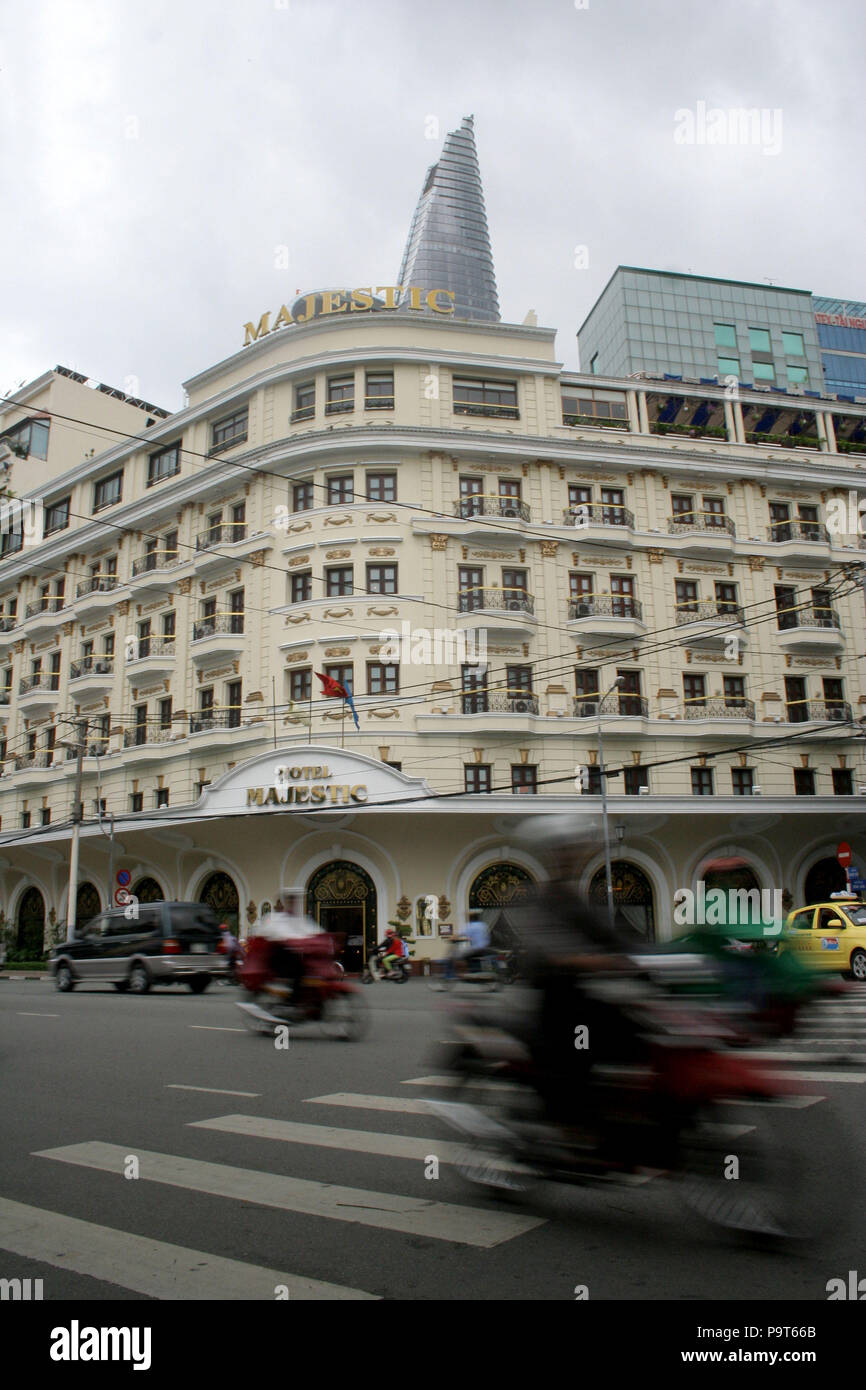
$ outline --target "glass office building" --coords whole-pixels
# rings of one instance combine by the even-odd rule
[[[825,390],[829,393],[852,397],[866,397],[866,303],[813,296],[818,339],[822,352]]]
[[[736,376],[741,383],[821,392],[824,382],[820,345],[809,291],[619,266],[577,333],[582,370],[598,375],[627,377],[639,373],[676,375],[700,380]]]

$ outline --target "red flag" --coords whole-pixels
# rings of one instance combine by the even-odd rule
[[[315,671],[316,676],[322,683],[322,692],[324,696],[331,697],[348,698],[348,693],[342,684],[330,677]]]

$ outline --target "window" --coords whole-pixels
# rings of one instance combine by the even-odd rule
[[[97,482],[94,487],[93,511],[95,512],[120,502],[122,497],[122,487],[123,473],[120,471]]]
[[[455,378],[453,382],[453,410],[455,414],[510,418],[515,419],[519,418],[516,382]]]
[[[695,522],[694,501],[692,496],[680,494],[676,494],[671,496],[672,512],[672,517],[678,524],[690,524]]]
[[[498,490],[499,514],[506,518],[515,518],[520,516],[521,492],[521,484],[519,480],[509,479],[499,479]]]
[[[568,484],[568,493],[569,510],[575,512],[581,517],[589,518],[591,514],[589,508],[592,498],[592,487],[572,484]],[[588,509],[581,512],[581,508]]]
[[[575,674],[576,700],[575,705],[575,712],[580,715],[595,715],[597,711],[599,695],[599,671],[594,669],[576,669]]]
[[[308,510],[314,508],[314,486],[311,481],[307,481],[293,486],[293,511],[299,511]]]
[[[806,695],[806,682],[804,678],[798,677],[785,677],[785,693],[787,722],[806,722],[809,718],[809,705]]]
[[[307,701],[311,698],[312,688],[312,672],[310,668],[290,671],[289,676],[290,700],[294,702],[299,701]]]
[[[523,570],[503,568],[502,575],[503,599],[506,609],[524,611],[527,607],[527,571]]]
[[[737,348],[737,343],[736,330],[735,325],[714,323],[715,344],[718,348]]]
[[[215,422],[212,427],[212,441],[211,452],[214,453],[238,443],[246,440],[248,436],[248,406]]]
[[[822,527],[819,521],[818,508],[813,505],[798,505],[798,512],[801,533],[804,539],[818,541],[823,540]]]
[[[326,665],[324,673],[332,679],[336,681],[352,694],[353,690],[353,664],[342,664],[340,665]]]
[[[732,772],[732,790],[734,796],[752,796],[754,787],[754,769],[748,768],[734,768]]]
[[[775,382],[775,369],[773,364],[759,361],[753,361],[753,372],[755,381],[770,382]]]
[[[700,713],[706,703],[705,676],[694,674],[683,675],[684,700],[686,708],[686,717],[688,718],[691,712]]]
[[[326,586],[326,596],[344,596],[353,594],[353,566],[348,566],[327,568],[325,572]]]
[[[693,795],[704,796],[710,796],[714,794],[713,777],[713,769],[704,767],[691,767],[691,787]]]
[[[177,443],[149,456],[148,463],[147,481],[146,486],[150,487],[166,478],[177,475],[180,471],[180,460],[181,444]]]
[[[488,708],[487,677],[486,667],[463,665],[461,669],[462,683],[461,708],[462,713],[467,714],[486,712]]]
[[[624,769],[624,789],[626,795],[638,795],[641,789],[649,786],[648,775],[648,769],[640,766],[632,766]]]
[[[298,384],[295,388],[295,405],[291,415],[291,423],[314,418],[315,412],[315,381]]]
[[[143,793],[139,792],[134,792],[130,794],[130,809],[132,813],[137,813],[143,811]]]
[[[774,541],[787,541],[792,539],[790,508],[787,503],[769,503],[770,523],[770,539]]]
[[[232,542],[236,542],[245,539],[246,535],[246,505],[244,501],[231,506],[231,518],[229,535],[228,539]]]
[[[721,376],[733,375],[739,377],[740,371],[740,363],[739,358],[724,356],[719,356],[717,360],[718,374]]]
[[[383,409],[390,410],[394,409],[394,378],[392,372],[367,372],[365,380],[365,409]]]
[[[151,619],[146,619],[137,623],[137,656],[139,660],[150,656],[151,652]]]
[[[771,354],[771,344],[769,331],[765,329],[749,327],[749,332],[750,348],[753,353],[760,353]]]
[[[722,498],[703,496],[703,503],[704,521],[707,526],[724,528],[726,519],[724,502]]]
[[[569,576],[570,598],[576,604],[583,602],[588,603],[592,600],[594,592],[594,574],[588,574],[571,572]],[[585,615],[576,610],[573,616],[580,616]]]
[[[161,618],[162,630],[162,636],[166,639],[174,639],[176,632],[176,612],[172,610],[163,614]]]
[[[715,582],[715,588],[716,610],[719,615],[738,615],[737,587],[735,583],[721,582]]]
[[[788,364],[786,367],[786,374],[788,383],[792,385],[808,384],[809,378],[807,369],[803,367]]]
[[[311,571],[304,571],[290,576],[291,590],[291,603],[308,602],[312,597],[312,578]]]
[[[676,580],[675,585],[677,621],[688,621],[685,617],[681,618],[681,615],[698,614],[698,587],[696,582],[690,581]]]
[[[623,683],[619,693],[619,714],[625,716],[638,716],[644,714],[644,702],[641,696],[641,673],[637,671],[629,671],[617,670],[617,676],[622,678]]]
[[[231,728],[240,727],[242,716],[242,681],[231,681],[226,686],[227,726]]]
[[[610,575],[610,581],[612,616],[616,617],[631,618],[635,617],[634,578],[630,576],[624,576]]]
[[[537,794],[537,765],[519,764],[521,765],[511,765],[511,789],[513,794]]]
[[[615,421],[625,426],[628,418],[626,400],[624,394],[574,388],[564,388],[561,402],[564,425],[591,424],[597,421],[607,423]],[[580,395],[570,393],[580,389]]]
[[[146,703],[135,707],[134,712],[135,721],[133,731],[133,742],[135,746],[139,746],[144,745],[147,741],[147,714],[148,708]]]
[[[244,633],[245,607],[245,590],[242,588],[229,593],[229,631],[233,634]]]
[[[49,825],[51,820],[51,809],[46,807],[41,809],[41,824],[45,826]]]
[[[823,682],[823,691],[827,717],[837,719],[844,719],[847,713],[844,700],[844,685],[842,679],[824,677]]]
[[[66,498],[49,506],[45,512],[45,519],[44,532],[46,536],[54,532],[65,529],[69,526],[71,497]]]
[[[157,788],[155,794],[155,805],[157,809],[168,806],[169,804],[169,788]]]
[[[49,430],[49,421],[43,420],[31,419],[20,423],[3,433],[2,437],[19,457],[47,458],[47,453]]]
[[[161,729],[170,729],[172,722],[172,702],[171,697],[158,701],[159,719],[159,724]]]
[[[484,600],[483,577],[483,568],[475,567],[459,566],[458,571],[458,600],[460,612],[469,612],[483,607]]]
[[[602,513],[601,514],[602,524],[624,526],[627,520],[624,505],[624,493],[621,489],[601,488]]]
[[[399,668],[394,665],[372,662],[367,662],[367,691],[369,695],[392,694],[399,694]]]
[[[804,338],[802,334],[783,330],[782,333],[783,351],[786,357],[801,357],[805,356]]]
[[[327,481],[327,499],[329,504],[351,504],[354,500],[354,482],[352,474],[335,477],[330,477]]]
[[[325,410],[326,415],[350,412],[354,410],[354,375],[341,376],[329,378],[327,382],[327,400]]]
[[[838,625],[834,622],[835,616],[831,601],[831,590],[824,588],[812,588],[811,593],[813,613],[820,626],[829,627]]]
[[[723,680],[724,692],[724,702],[726,707],[740,707],[746,704],[745,692],[745,678],[736,676],[725,676]]]
[[[106,813],[107,802],[105,798],[94,798],[94,814],[98,817],[103,817]]]
[[[810,769],[800,768],[794,770],[794,786],[796,795],[815,795],[815,772]]]
[[[491,776],[491,764],[471,764],[464,766],[464,784],[466,793],[488,793],[492,791]]]
[[[31,814],[28,810],[21,813],[21,829],[29,829],[31,825]]]
[[[841,769],[837,768],[832,770],[833,791],[834,795],[853,795],[853,772],[849,769]]]
[[[483,514],[483,479],[473,477],[461,477],[459,481],[460,491],[460,517],[465,518]]]
[[[49,689],[53,691],[59,690],[60,684],[61,652],[57,651],[50,654],[49,683]]]
[[[368,501],[387,502],[395,502],[397,498],[397,475],[393,473],[368,473],[364,479]]]
[[[398,594],[398,569],[396,564],[367,564],[367,592],[371,594]]]

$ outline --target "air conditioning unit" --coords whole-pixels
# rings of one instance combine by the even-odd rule
[[[507,611],[524,611],[525,604],[525,600],[517,599],[506,600],[505,607]]]
[[[827,717],[829,720],[842,721],[846,721],[846,716],[844,710],[838,709],[831,709],[827,711]]]
[[[95,663],[94,669],[96,673],[103,674],[111,674],[111,665],[109,661],[105,660],[100,660]]]
[[[575,611],[574,616],[577,618],[591,616],[592,612],[592,605],[587,602],[580,602],[575,607]]]
[[[858,788],[859,795],[866,796],[866,786],[861,785]]]
[[[501,512],[502,517],[507,518],[517,518],[519,514],[516,507],[510,507],[506,508],[503,508]]]
[[[762,793],[762,789],[760,785],[754,785],[752,789],[752,796],[760,796]]]
[[[650,790],[649,786],[641,786],[638,790],[638,795],[650,795]]]
[[[512,712],[533,712],[533,703],[531,699],[515,699],[511,701]]]

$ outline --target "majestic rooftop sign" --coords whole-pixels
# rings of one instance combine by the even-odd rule
[[[246,346],[279,329],[333,314],[365,312],[376,310],[408,310],[421,311],[428,309],[439,314],[452,314],[454,310],[455,291],[438,288],[427,291],[416,287],[386,286],[376,288],[375,292],[369,287],[355,289],[327,290],[311,293],[301,297],[290,307],[282,305],[271,325],[271,311],[263,313],[257,325],[250,321],[244,325]],[[397,296],[407,296],[398,305]],[[449,302],[441,304],[441,298]]]
[[[817,322],[822,324],[860,329],[866,329],[866,318],[853,317],[837,314],[816,313],[815,317]]]

